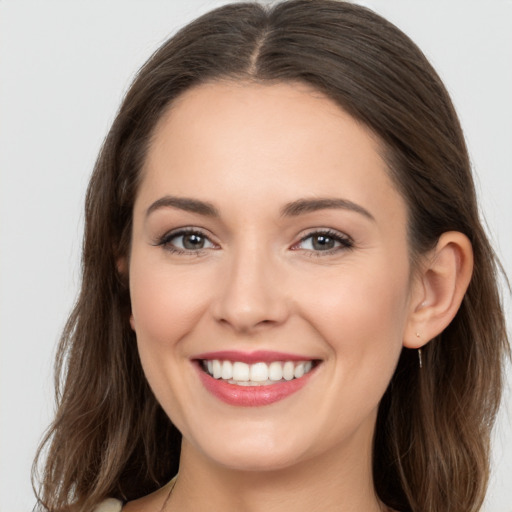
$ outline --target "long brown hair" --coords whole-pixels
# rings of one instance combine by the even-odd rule
[[[458,314],[446,330],[423,349],[424,369],[419,371],[416,355],[404,348],[395,373],[379,409],[373,452],[374,482],[380,500],[399,511],[468,512],[479,510],[487,485],[489,466],[489,436],[501,396],[503,358],[508,349],[503,312],[497,285],[498,264],[481,225],[467,151],[459,121],[441,80],[416,45],[393,25],[366,8],[334,0],[290,0],[268,7],[250,3],[231,4],[214,10],[186,26],[160,48],[141,69],[126,96],[99,155],[87,192],[81,292],[61,338],[56,365],[57,414],[37,455],[46,458],[38,494],[39,508],[53,512],[90,510],[106,496],[129,500],[145,495],[167,482],[177,472],[181,437],[150,392],[139,361],[134,334],[129,327],[130,299],[125,277],[119,273],[115,262],[129,253],[133,206],[141,170],[155,124],[172,101],[186,90],[201,83],[223,79],[265,82],[303,82],[324,93],[374,132],[382,142],[392,178],[407,202],[411,261],[434,246],[442,233],[453,230],[465,233],[473,245],[475,272]]]

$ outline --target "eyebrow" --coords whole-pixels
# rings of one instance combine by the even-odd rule
[[[347,199],[335,198],[315,198],[313,199],[300,199],[292,202],[285,205],[281,212],[281,215],[287,217],[300,215],[325,209],[340,209],[351,210],[364,216],[373,221],[375,221],[375,219],[371,213],[363,207]]]
[[[146,212],[146,217],[156,210],[165,207],[175,208],[209,217],[218,217],[220,216],[218,211],[211,203],[195,199],[172,196],[167,195],[153,202],[148,208]]]
[[[369,211],[357,204],[347,199],[335,198],[315,198],[313,199],[299,199],[285,205],[281,211],[281,216],[288,217],[292,217],[325,209],[341,209],[350,210],[360,214],[375,222],[375,220]],[[167,195],[157,200],[150,205],[146,212],[146,217],[156,210],[161,208],[168,207],[175,208],[209,217],[220,217],[219,212],[212,203],[195,199]]]

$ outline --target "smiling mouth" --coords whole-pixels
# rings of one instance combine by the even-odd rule
[[[235,361],[215,359],[204,359],[199,361],[200,368],[207,374],[215,379],[239,386],[268,386],[299,379],[308,373],[320,363],[316,360],[296,361],[274,361],[269,363],[263,362],[258,362],[251,364],[239,361]]]

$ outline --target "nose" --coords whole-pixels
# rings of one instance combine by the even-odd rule
[[[227,262],[223,276],[213,308],[213,314],[217,322],[229,327],[239,333],[251,334],[267,327],[280,325],[285,322],[289,315],[289,301],[287,297],[284,272],[267,252],[254,250],[247,250],[233,255]]]

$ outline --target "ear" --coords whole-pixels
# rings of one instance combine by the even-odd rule
[[[444,330],[456,315],[470,282],[473,269],[473,253],[471,243],[465,235],[459,232],[445,232],[440,238],[435,248],[427,257],[413,284],[411,295],[411,307],[404,335],[404,347],[417,349],[424,345]]]

